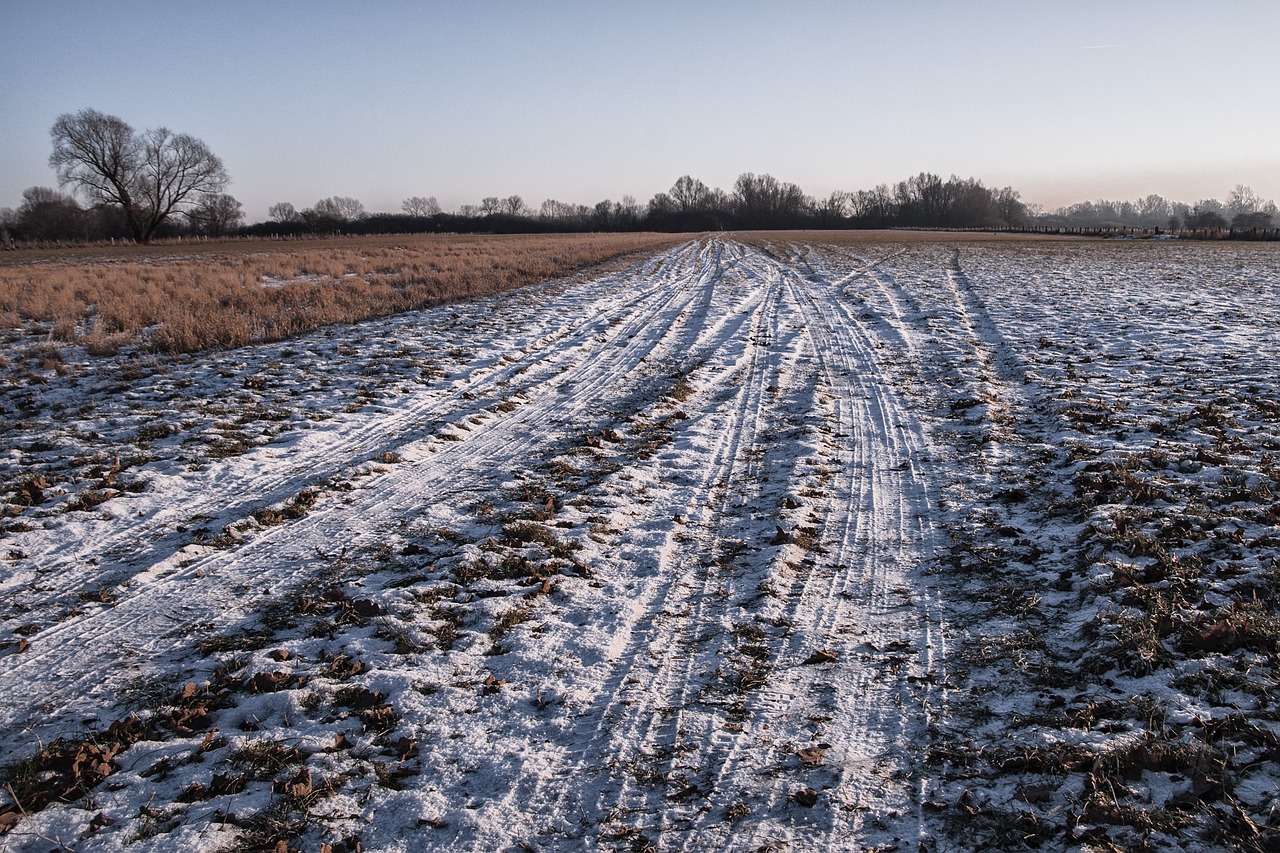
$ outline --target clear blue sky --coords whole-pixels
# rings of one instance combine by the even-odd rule
[[[1238,183],[1280,200],[1280,92],[1277,88],[1280,0],[1049,2],[1034,0],[874,0],[763,2],[716,0],[555,0],[427,2],[288,0],[188,2],[3,0],[0,9],[0,206],[17,206],[26,186],[55,186],[48,131],[58,115],[88,107],[121,117],[139,129],[162,126],[202,138],[223,160],[250,221],[262,220],[270,204],[287,200],[300,209],[331,195],[355,196],[371,211],[396,211],[406,196],[434,195],[447,210],[492,195],[518,194],[535,207],[547,198],[586,204],[631,193],[643,203],[686,173],[728,190],[741,172],[769,173],[816,195],[899,180],[921,171],[981,178],[989,186],[1011,185],[1047,208],[1087,198],[1135,198],[1153,191],[1179,201],[1222,198]]]

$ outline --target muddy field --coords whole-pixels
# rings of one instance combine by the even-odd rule
[[[101,359],[27,335],[5,346],[0,439],[0,850],[660,850],[1275,849],[1280,842],[1280,714],[1274,702],[1280,623],[1280,256],[1273,246],[873,238],[841,242],[827,235],[731,235],[693,240],[632,265],[441,308],[324,329],[287,342],[175,357],[129,350]]]

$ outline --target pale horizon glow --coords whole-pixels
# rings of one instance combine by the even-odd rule
[[[1011,0],[978,3],[752,2],[658,0],[644,5],[554,0],[543,2],[229,2],[199,6],[131,0],[116,3],[10,0],[1,37],[0,207],[17,207],[27,186],[58,186],[49,162],[49,129],[59,115],[89,107],[118,116],[139,129],[162,126],[201,138],[223,159],[249,222],[264,220],[270,205],[287,200],[301,210],[328,196],[355,196],[371,212],[396,212],[408,196],[435,196],[445,210],[517,193],[534,209],[547,198],[585,205],[630,194],[642,203],[686,173],[728,191],[742,172],[769,173],[817,197],[901,180],[923,171],[977,178],[992,187],[1009,185],[1047,209],[1084,200],[1137,198],[1152,193],[1191,203],[1249,184],[1262,198],[1280,199],[1280,115],[1270,95],[1273,45],[1280,42],[1280,2],[1251,0],[1219,5],[1188,2],[1033,4]]]

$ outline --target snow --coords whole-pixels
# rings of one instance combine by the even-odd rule
[[[0,838],[0,849],[152,850],[315,849],[413,850],[738,849],[967,849],[1031,818],[1065,846],[1136,837],[1104,820],[1085,770],[998,769],[1000,755],[1127,755],[1153,740],[1208,750],[1190,732],[1212,720],[1262,752],[1232,769],[1234,807],[1265,828],[1280,778],[1263,731],[1277,731],[1272,708],[1248,682],[1206,691],[1202,673],[1245,665],[1272,678],[1276,651],[1249,645],[1177,655],[1172,634],[1150,652],[1173,661],[1143,670],[1100,658],[1140,610],[1115,578],[1164,563],[1127,553],[1114,520],[1155,533],[1211,498],[1239,503],[1179,554],[1205,562],[1204,613],[1221,614],[1280,567],[1259,496],[1277,492],[1277,281],[1274,249],[1141,243],[849,243],[715,237],[691,241],[624,270],[569,279],[471,303],[322,331],[287,343],[188,357],[75,358],[3,393],[0,488],[11,504],[0,541],[0,752],[14,765],[54,743],[106,742],[111,723],[132,718],[156,723],[115,755],[102,781],[35,810]],[[1119,800],[1151,809],[1207,796],[1204,777],[1139,755],[1142,769]],[[1213,848],[1189,828],[1148,832],[1155,846]],[[200,725],[170,725],[176,711],[195,708]]]

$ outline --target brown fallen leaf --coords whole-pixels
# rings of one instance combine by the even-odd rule
[[[817,650],[802,662],[804,665],[812,665],[834,662],[839,659],[836,654],[828,650]]]
[[[304,767],[293,778],[278,785],[278,789],[289,799],[297,801],[305,800],[313,791],[314,787],[311,773],[308,768]]]
[[[805,787],[792,792],[791,799],[798,804],[806,808],[811,808],[816,805],[818,798],[818,792],[811,788]]]
[[[202,740],[198,753],[208,752],[212,749],[217,748],[219,739],[218,737],[219,731],[215,726],[206,732]]]
[[[0,834],[4,833],[21,821],[24,816],[22,812],[14,805],[6,805],[0,808]]]
[[[87,833],[91,834],[103,828],[113,825],[115,821],[103,812],[98,812],[90,822]]]
[[[406,736],[403,736],[391,744],[387,751],[390,754],[395,756],[401,761],[405,761],[411,758],[418,756],[419,752],[416,741]]]
[[[830,744],[824,743],[821,743],[796,750],[796,755],[805,766],[814,767],[822,766],[824,762],[824,754],[826,750],[830,748]]]

